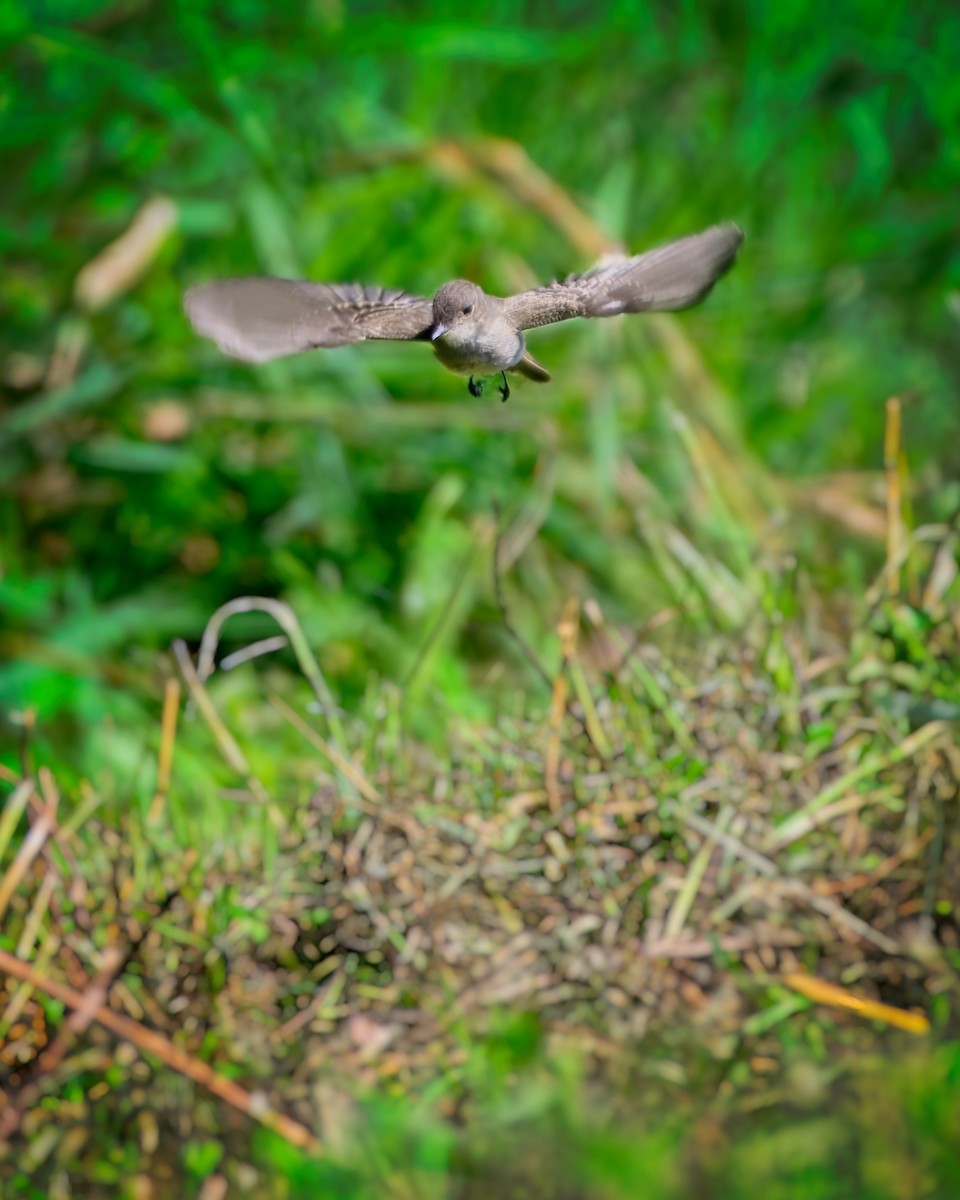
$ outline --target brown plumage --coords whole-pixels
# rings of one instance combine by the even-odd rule
[[[470,281],[455,280],[443,286],[432,300],[400,291],[352,284],[325,284],[260,277],[220,280],[189,290],[183,303],[196,332],[215,341],[224,353],[245,361],[260,362],[317,348],[332,348],[371,339],[432,341],[438,359],[451,371],[471,376],[470,390],[478,395],[483,385],[473,378],[503,373],[502,395],[508,395],[505,371],[517,371],[536,381],[547,382],[550,374],[527,351],[522,331],[576,317],[607,317],[636,312],[685,309],[701,301],[734,261],[744,236],[737,226],[729,222],[632,257],[607,260],[587,272],[507,298],[491,297]]]

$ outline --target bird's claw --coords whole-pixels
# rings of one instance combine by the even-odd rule
[[[468,383],[468,389],[471,395],[477,398],[481,397],[483,393],[485,382],[483,379],[476,379],[470,375]],[[503,403],[507,400],[510,394],[510,390],[505,373],[501,372],[502,383],[498,387]]]

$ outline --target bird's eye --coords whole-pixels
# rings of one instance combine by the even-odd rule
[[[462,312],[465,315],[469,315],[473,310],[473,305],[471,304],[463,307]]]

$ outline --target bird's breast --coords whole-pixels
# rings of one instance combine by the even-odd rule
[[[448,369],[460,374],[481,376],[497,373],[515,366],[524,353],[524,340],[522,334],[508,327],[500,330],[471,329],[467,330],[452,329],[433,343],[435,353],[440,362]]]

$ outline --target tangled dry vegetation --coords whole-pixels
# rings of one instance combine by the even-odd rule
[[[178,682],[168,679],[157,794],[150,810],[102,820],[94,790],[64,806],[50,770],[10,780],[0,831],[5,992],[0,995],[6,1106],[0,1112],[1,1140],[37,1164],[76,1160],[97,1126],[136,1122],[142,1151],[199,1127],[225,1136],[253,1117],[305,1149],[344,1140],[345,1092],[365,1083],[413,1091],[442,1078],[442,1105],[452,1114],[468,1088],[472,1048],[507,1012],[532,1014],[539,1043],[585,1053],[599,1074],[681,1092],[705,1056],[713,1089],[726,1091],[789,1071],[789,1045],[815,1024],[821,1041],[837,1049],[925,1031],[957,986],[960,855],[956,810],[960,764],[953,709],[935,694],[960,661],[960,626],[956,611],[931,624],[923,646],[942,680],[907,662],[897,629],[910,607],[884,604],[847,640],[821,633],[813,646],[797,630],[760,617],[735,640],[719,636],[694,657],[660,637],[626,646],[601,627],[577,650],[578,613],[564,614],[564,665],[553,682],[549,717],[503,717],[494,728],[462,728],[445,763],[410,745],[382,767],[360,745],[365,731],[341,726],[322,737],[310,715],[273,696],[270,711],[303,734],[304,759],[291,765],[290,789],[263,793],[229,731],[183,646],[176,655],[195,710],[247,784],[224,801],[262,816],[262,837],[187,846],[176,800]],[[201,1086],[186,1103],[182,1076]]]

